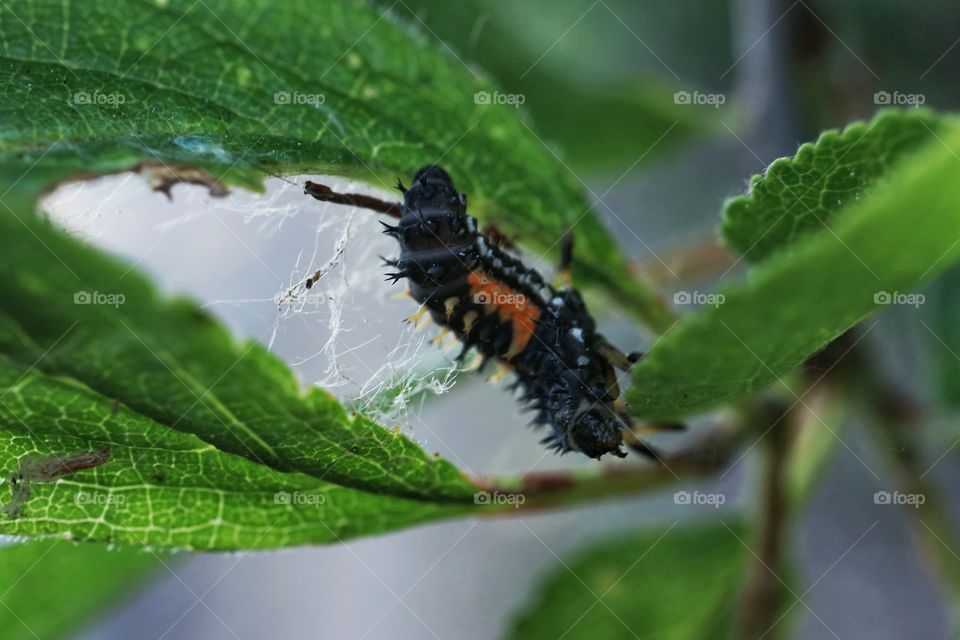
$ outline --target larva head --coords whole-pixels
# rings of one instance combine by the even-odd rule
[[[617,420],[609,418],[601,410],[590,410],[577,417],[568,432],[568,438],[572,441],[573,447],[591,458],[599,458],[608,452],[620,457],[625,455],[620,448],[622,443],[622,427]]]
[[[446,213],[465,214],[466,202],[466,196],[456,190],[451,178],[445,170],[436,165],[427,165],[419,170],[414,177],[413,184],[404,193],[404,204],[408,210],[425,214],[436,213]]]

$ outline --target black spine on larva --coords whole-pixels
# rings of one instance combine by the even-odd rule
[[[504,358],[511,346],[514,327],[472,291],[468,278],[473,271],[489,274],[524,297],[540,312],[533,335],[526,347],[508,361],[517,376],[523,399],[535,413],[534,424],[551,426],[551,433],[542,442],[562,453],[575,449],[596,458],[610,452],[621,457],[622,429],[630,423],[612,405],[619,395],[611,364],[595,349],[603,341],[576,290],[555,291],[538,273],[492,245],[477,230],[476,220],[466,214],[466,196],[456,190],[449,175],[441,167],[430,165],[417,172],[409,189],[400,188],[404,195],[403,214],[397,226],[386,225],[384,232],[398,240],[401,250],[397,261],[386,261],[393,269],[387,279],[409,278],[412,297],[429,309],[434,321],[451,329],[464,344],[464,354],[471,346],[488,358]]]

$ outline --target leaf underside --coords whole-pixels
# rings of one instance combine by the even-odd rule
[[[0,51],[0,82],[7,89],[0,114],[0,169],[28,197],[64,178],[119,172],[144,163],[202,168],[219,182],[258,188],[265,173],[292,174],[314,172],[347,176],[388,191],[398,177],[405,179],[424,164],[442,163],[471,199],[471,212],[535,249],[558,255],[561,238],[570,230],[577,239],[579,282],[598,285],[653,326],[663,328],[667,315],[653,294],[634,278],[624,278],[626,261],[582,197],[582,186],[509,105],[477,104],[474,93],[495,90],[484,77],[449,53],[429,34],[415,32],[407,23],[413,17],[349,2],[270,3],[263,0],[134,2],[103,8],[98,3],[10,2],[0,7],[4,36]]]

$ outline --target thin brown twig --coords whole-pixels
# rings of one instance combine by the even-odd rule
[[[638,277],[657,285],[661,285],[710,277],[729,269],[737,260],[732,252],[721,244],[719,239],[713,234],[709,235],[677,246],[657,250],[657,257],[633,262],[631,266]]]
[[[766,635],[778,622],[778,617],[783,605],[785,588],[781,577],[788,516],[788,507],[786,473],[793,435],[790,426],[792,415],[784,416],[782,410],[769,415],[770,424],[780,424],[777,428],[770,429],[763,439],[765,454],[760,486],[760,517],[754,553],[755,557],[740,599],[735,632],[735,637],[744,640],[756,640]]]
[[[397,202],[388,202],[375,197],[361,194],[341,193],[336,192],[328,186],[311,181],[306,181],[304,188],[304,193],[311,196],[320,201],[370,209],[397,218],[402,217],[402,205]]]
[[[682,479],[707,475],[725,468],[741,440],[743,429],[738,425],[727,423],[717,423],[702,436],[680,450],[664,456],[662,464],[649,464],[602,466],[588,470],[531,472],[518,477],[473,479],[479,489],[494,494],[523,495],[523,501],[513,509],[490,512],[506,515],[544,509],[659,488],[677,483]]]

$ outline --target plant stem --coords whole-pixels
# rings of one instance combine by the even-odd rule
[[[751,567],[741,596],[735,624],[735,637],[742,640],[753,640],[770,637],[773,629],[780,624],[785,610],[785,594],[790,590],[783,576],[790,515],[805,501],[822,476],[820,472],[835,450],[837,442],[836,432],[842,425],[845,406],[830,376],[846,357],[851,348],[848,337],[832,344],[806,363],[802,384],[795,401],[786,395],[778,402],[757,406],[767,413],[756,415],[750,422],[767,426],[762,433],[765,454],[761,471],[759,520],[753,553],[755,560]]]
[[[715,276],[735,265],[736,257],[726,247],[722,246],[721,241],[716,235],[712,233],[681,245],[658,250],[658,256],[632,263],[633,268],[641,277],[659,287],[667,283],[674,284],[680,281],[686,281]]]
[[[593,502],[598,499],[650,490],[678,483],[682,479],[706,475],[723,468],[728,464],[743,432],[739,425],[721,422],[708,433],[684,449],[663,458],[661,464],[649,464],[626,467],[598,465],[585,470],[538,472],[502,478],[474,478],[475,482],[482,491],[523,496],[523,501],[514,508],[490,511],[502,514],[521,513],[584,502]]]
[[[755,640],[765,636],[778,623],[785,589],[781,575],[783,564],[788,508],[787,462],[792,447],[793,433],[789,422],[794,416],[790,412],[777,416],[771,413],[772,426],[763,437],[764,457],[760,487],[760,517],[752,565],[741,597],[736,621],[734,637],[744,640]]]

